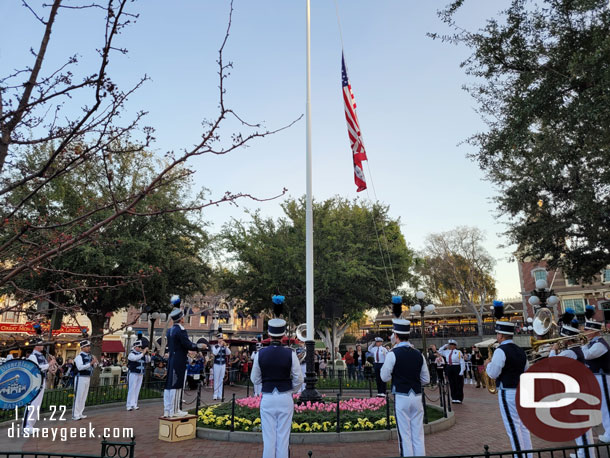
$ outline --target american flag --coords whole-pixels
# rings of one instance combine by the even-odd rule
[[[343,53],[342,56],[342,83],[345,112],[349,137],[353,155],[354,175],[355,184],[357,185],[357,192],[367,189],[365,178],[362,167],[362,161],[367,160],[366,152],[363,143],[359,124],[356,112],[356,105],[347,74]]]

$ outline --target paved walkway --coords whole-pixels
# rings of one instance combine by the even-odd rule
[[[124,408],[86,409],[87,420],[58,422],[39,421],[49,426],[95,428],[95,434],[101,433],[103,427],[133,427],[136,435],[136,457],[141,458],[179,458],[184,457],[253,458],[262,456],[262,444],[253,444],[222,442],[198,439],[175,443],[169,443],[158,440],[158,418],[162,411],[161,401],[142,405],[139,411],[126,412]],[[453,406],[457,417],[456,425],[449,430],[425,437],[427,455],[453,455],[463,453],[481,453],[486,443],[492,451],[509,450],[509,443],[499,413],[497,398],[483,389],[477,389],[470,385],[465,385],[465,404]],[[296,445],[291,447],[291,457],[306,458],[311,449],[314,458],[329,457],[368,458],[398,455],[398,444],[394,441],[360,443],[341,443],[326,445]],[[0,428],[0,451],[30,451],[63,452],[81,454],[99,454],[101,438],[81,439],[70,439],[66,442],[41,438],[24,440],[8,438],[8,427]],[[560,444],[551,444],[533,437],[534,447],[554,447]],[[203,403],[211,403],[212,392],[206,389],[203,393]],[[245,390],[236,387],[235,391],[239,397],[245,396]],[[227,389],[227,398],[233,392]],[[193,408],[193,403],[186,408]]]

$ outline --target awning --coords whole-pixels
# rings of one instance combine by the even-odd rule
[[[496,341],[496,339],[495,338],[491,338],[475,344],[476,347],[479,348],[486,348],[495,343]]]
[[[102,352],[105,353],[124,353],[125,349],[121,341],[117,340],[110,340],[106,341],[102,341]]]

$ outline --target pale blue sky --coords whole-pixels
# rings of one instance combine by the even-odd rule
[[[505,240],[499,235],[504,228],[494,215],[493,187],[483,179],[477,165],[465,157],[472,147],[456,145],[484,127],[471,97],[460,88],[468,81],[459,65],[469,50],[429,39],[425,32],[449,32],[435,14],[448,0],[337,0],[343,33],[345,55],[378,200],[389,204],[392,217],[401,217],[403,233],[411,247],[420,249],[427,233],[447,231],[459,225],[477,226],[487,232],[487,248],[497,260],[496,276],[501,298],[519,295],[517,264],[507,262],[511,251],[497,248]],[[149,110],[145,123],[157,129],[155,148],[160,154],[199,142],[201,119],[215,116],[217,103],[217,53],[226,25],[229,1],[213,0],[143,0],[127,4],[131,11],[141,13],[137,23],[123,31],[118,45],[129,48],[128,56],[114,56],[110,68],[112,76],[125,89],[145,73],[153,79],[129,99],[128,111]],[[227,84],[227,103],[249,122],[261,122],[273,130],[305,112],[305,0],[235,0],[232,33],[224,55],[235,64]],[[352,198],[356,195],[341,95],[340,76],[341,44],[333,0],[312,0],[312,92],[314,175],[314,198],[321,199],[336,195]],[[211,189],[215,197],[230,189],[267,197],[286,187],[294,198],[305,193],[305,120],[286,131],[253,143],[250,147],[225,156],[203,157],[194,161],[197,185]],[[27,50],[37,44],[42,31],[18,0],[0,1],[0,66],[2,73],[32,59]],[[92,47],[99,46],[101,29],[97,12],[63,11],[49,51],[54,60],[79,51],[82,68],[89,61]],[[206,214],[216,230],[232,217],[243,218],[245,209],[261,208],[264,215],[280,216],[279,200],[261,204],[244,201],[237,207],[227,205],[209,209]],[[463,27],[477,27],[507,3],[503,1],[471,0],[459,17]]]

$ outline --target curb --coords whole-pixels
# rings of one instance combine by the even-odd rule
[[[291,433],[290,438],[290,444],[316,444],[339,443],[364,442],[376,441],[397,440],[397,432],[395,428],[391,430],[357,431],[337,433]],[[247,443],[262,443],[262,433],[256,432],[235,431],[233,432],[201,427],[197,427],[197,438],[210,440]],[[454,412],[448,412],[448,417],[437,420],[424,426],[424,434],[429,435],[449,429],[454,425],[456,420]],[[438,406],[428,406],[436,409],[441,410]]]

